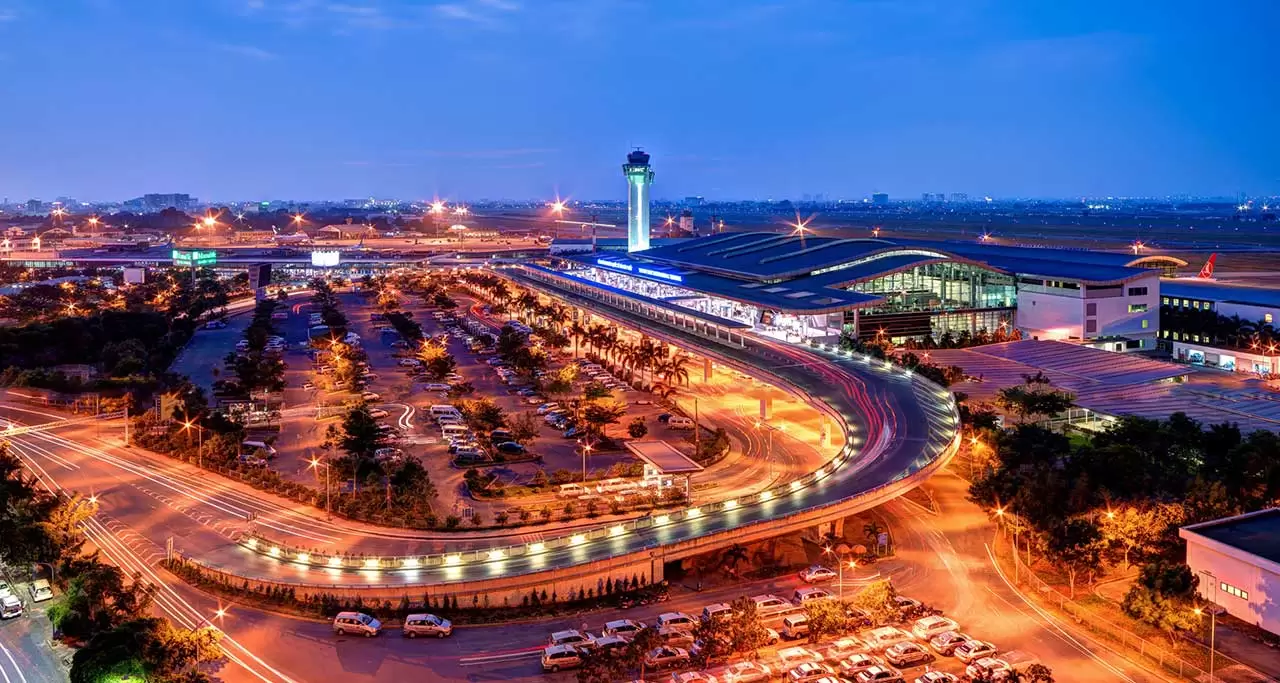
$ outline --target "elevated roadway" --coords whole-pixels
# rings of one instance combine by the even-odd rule
[[[602,308],[600,304],[505,271],[506,275],[594,312],[788,388],[827,413],[848,436],[845,449],[831,463],[807,478],[739,499],[646,517],[625,524],[575,529],[568,533],[452,533],[462,551],[398,557],[352,558],[311,551],[367,532],[416,539],[414,532],[372,528],[324,519],[322,514],[232,486],[212,474],[195,473],[174,462],[156,469],[98,440],[36,433],[14,439],[15,448],[34,468],[72,488],[104,490],[128,480],[129,490],[101,495],[106,513],[126,521],[154,554],[172,534],[177,547],[207,564],[249,579],[331,589],[379,589],[399,595],[411,586],[436,585],[458,594],[511,592],[562,580],[574,586],[594,575],[638,573],[657,581],[663,563],[731,544],[795,531],[839,519],[892,498],[918,484],[947,460],[957,440],[955,409],[948,393],[908,373],[861,358],[823,352],[752,337],[742,346],[723,344],[685,329],[665,327],[635,312]],[[247,511],[255,511],[260,539],[239,544],[230,541],[248,531]],[[312,544],[289,536],[309,534]],[[167,515],[152,514],[165,506]]]

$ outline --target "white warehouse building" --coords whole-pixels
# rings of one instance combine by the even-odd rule
[[[1200,578],[1198,593],[1206,600],[1218,605],[1231,615],[1274,634],[1280,635],[1280,519],[1280,507],[1212,521],[1181,528],[1178,533],[1187,542],[1187,564]]]

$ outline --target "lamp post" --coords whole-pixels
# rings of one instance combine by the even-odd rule
[[[331,465],[318,459],[313,457],[309,462],[312,469],[323,467],[325,471],[325,489],[326,511],[326,519],[331,519],[331,498],[330,477]]]
[[[587,478],[587,457],[593,447],[588,443],[582,442],[581,456],[582,458],[582,483],[585,485]]]
[[[840,584],[839,597],[842,602],[844,599],[844,588],[843,571],[847,563],[849,569],[853,570],[857,568],[857,564],[856,560],[851,560],[846,563],[845,562],[839,563],[839,580]]]
[[[1208,570],[1202,570],[1197,573],[1214,580],[1213,584],[1214,588],[1214,599],[1211,606],[1207,610],[1210,616],[1210,640],[1209,683],[1215,683],[1216,627],[1216,615],[1218,611],[1218,606],[1216,600],[1218,588],[1215,575]],[[1194,611],[1199,616],[1203,616],[1204,609],[1197,607]]]
[[[184,423],[183,431],[188,431],[194,427],[197,431],[198,439],[197,453],[198,457],[198,467],[202,469],[202,444],[203,426],[197,423],[190,421]]]
[[[1016,519],[1013,523],[1014,535],[1013,554],[1015,573],[1015,586],[1019,581],[1019,576],[1018,543],[1018,537],[1020,530],[1020,521],[1014,513],[1006,513],[1002,506],[996,509],[996,516],[1003,521],[1006,514],[1010,517]]]
[[[785,426],[774,426],[762,421],[757,421],[755,425],[756,430],[765,429],[767,432],[766,460],[769,468],[768,474],[770,483],[772,483],[774,476],[773,439],[773,435],[775,431],[785,431]]]

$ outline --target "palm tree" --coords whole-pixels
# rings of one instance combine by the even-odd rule
[[[864,525],[863,530],[865,538],[874,545],[878,544],[879,535],[885,531],[884,527],[876,521],[872,520]]]
[[[689,358],[682,354],[676,354],[666,361],[666,368],[667,374],[664,378],[669,382],[673,380],[681,384],[688,384],[690,375],[687,366]]]
[[[652,392],[653,394],[663,400],[667,400],[667,399],[679,392],[675,386],[659,383],[654,385]]]
[[[579,345],[587,339],[588,331],[580,322],[575,320],[568,326],[568,333],[573,341],[574,347],[574,356],[576,359],[579,355]]]

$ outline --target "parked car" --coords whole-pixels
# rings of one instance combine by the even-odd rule
[[[802,663],[809,662],[824,662],[824,656],[811,649],[801,646],[782,648],[776,653],[781,665],[782,670],[789,670]]]
[[[836,671],[824,663],[810,662],[805,662],[789,670],[786,675],[785,680],[789,683],[809,683],[821,678],[835,675]]]
[[[799,578],[806,583],[816,583],[835,580],[839,577],[836,571],[822,565],[815,564],[808,567],[800,572]]]
[[[807,603],[816,600],[829,599],[834,596],[831,592],[821,588],[815,587],[802,587],[796,589],[793,593],[792,602],[797,605],[802,606]]]
[[[927,671],[915,679],[913,683],[959,683],[960,678],[953,674],[939,671]]]
[[[923,664],[931,661],[935,658],[932,652],[919,643],[907,641],[889,646],[885,651],[884,656],[887,661],[896,667],[901,668]]]
[[[960,645],[971,640],[967,635],[953,631],[948,631],[932,637],[929,641],[929,646],[936,652],[945,656],[953,655],[956,648]]]
[[[772,670],[767,666],[758,662],[742,661],[730,665],[722,672],[721,677],[725,683],[763,683],[772,679]]]
[[[926,640],[934,636],[945,632],[958,630],[959,626],[954,620],[940,616],[926,616],[916,621],[912,627],[912,633],[918,638]]]
[[[571,645],[551,645],[544,649],[541,659],[541,665],[544,672],[556,673],[562,670],[574,668],[581,666],[583,662],[581,653]]]
[[[658,628],[667,627],[683,630],[691,631],[697,626],[697,622],[694,618],[687,614],[682,612],[668,612],[659,615],[655,624]]]
[[[851,656],[860,652],[863,648],[863,644],[855,638],[849,637],[837,639],[827,650],[825,658],[829,661],[841,661]]]
[[[668,646],[659,646],[644,655],[644,663],[646,667],[653,669],[680,667],[686,666],[690,660],[689,652],[683,648]]]
[[[342,612],[335,616],[332,626],[333,632],[337,635],[362,635],[366,637],[373,637],[380,633],[382,626],[381,622],[372,616],[360,612],[348,611]]]
[[[994,656],[997,652],[997,648],[992,644],[988,642],[974,639],[959,645],[953,649],[953,654],[963,662],[969,663],[982,658]]]
[[[885,663],[879,657],[866,653],[855,653],[845,658],[840,664],[840,668],[841,674],[844,678],[851,679],[855,677],[857,673],[875,667],[883,667]]]
[[[411,614],[406,617],[402,629],[403,635],[408,638],[414,638],[418,636],[433,636],[437,638],[442,638],[452,635],[453,629],[450,621],[432,614]]]
[[[606,623],[602,633],[607,636],[617,636],[625,638],[630,638],[640,631],[647,627],[645,623],[629,619],[621,619]]]
[[[570,645],[580,648],[590,648],[594,646],[594,637],[587,633],[574,629],[564,631],[554,632],[548,637],[548,645]]]
[[[854,679],[857,683],[901,683],[903,679],[902,673],[892,668],[888,667],[874,666],[857,673]]]
[[[523,455],[526,451],[526,447],[514,441],[508,441],[497,444],[494,448],[501,453],[511,455]]]

